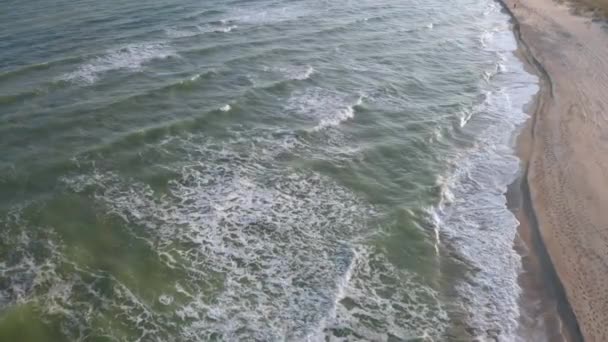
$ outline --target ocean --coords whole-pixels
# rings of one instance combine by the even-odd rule
[[[508,15],[492,0],[336,0],[116,1],[2,1],[0,20],[0,341],[526,341],[518,332],[521,260],[513,247],[519,223],[506,206],[505,190],[522,172],[514,150],[516,133],[528,118],[523,109],[538,90],[538,81],[514,54],[517,44]]]

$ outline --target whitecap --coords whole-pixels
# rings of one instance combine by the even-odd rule
[[[230,26],[219,28],[214,29],[213,32],[221,32],[226,33],[230,32],[235,29],[239,27],[235,25],[232,25]]]
[[[220,108],[220,111],[225,112],[226,112],[230,111],[232,107],[228,104],[225,105]]]
[[[331,126],[338,126],[342,122],[354,117],[354,109],[351,107],[346,107],[348,108],[338,110],[331,118],[325,118],[321,119],[319,123],[314,127],[314,130],[321,130]]]
[[[363,96],[358,96],[354,103],[351,96],[342,93],[321,88],[310,88],[303,91],[294,93],[290,98],[286,107],[287,111],[311,119],[316,120],[316,124],[312,130],[320,130],[332,126],[337,126],[343,122],[353,118],[355,114],[355,107],[361,105],[363,100]]]
[[[300,67],[282,68],[281,71],[284,72],[287,77],[292,80],[304,80],[310,78],[310,77],[315,71],[315,70],[312,66],[306,65],[308,66]]]
[[[138,44],[130,44],[123,47],[110,50],[100,56],[91,59],[76,70],[63,76],[62,79],[69,81],[88,83],[93,83],[98,79],[101,74],[114,70],[127,69],[136,71],[142,68],[144,64],[156,59],[164,59],[178,54],[165,44],[161,43],[140,43]]]
[[[497,71],[500,73],[504,73],[508,71],[508,69],[505,63],[501,62],[498,62],[497,65]]]
[[[269,72],[275,72],[281,74],[286,78],[290,80],[305,80],[310,78],[315,71],[313,67],[309,65],[305,65],[303,66],[296,66],[278,67],[280,66],[272,67],[264,66],[262,71]]]
[[[494,37],[494,31],[490,30],[484,30],[481,34],[479,38],[479,41],[482,47],[487,47],[492,41]]]
[[[174,27],[165,29],[166,35],[170,38],[186,38],[211,33],[228,33],[239,27],[233,24],[228,26],[221,24],[223,25],[197,25],[185,27]]]
[[[171,295],[163,294],[159,296],[158,300],[161,304],[166,306],[171,304],[173,302],[173,298]]]
[[[497,12],[501,9],[500,8],[498,4],[494,2],[489,2],[485,7],[484,11],[483,9],[483,14],[484,16],[488,16]]]

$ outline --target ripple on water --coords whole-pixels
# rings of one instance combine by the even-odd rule
[[[156,341],[245,340],[441,340],[450,328],[445,306],[455,304],[464,312],[476,338],[511,340],[518,313],[516,277],[520,261],[512,249],[516,223],[504,204],[504,187],[518,170],[509,145],[514,126],[525,118],[508,99],[528,96],[492,88],[480,107],[467,107],[468,93],[501,82],[522,85],[520,66],[511,64],[512,45],[502,46],[508,21],[493,1],[446,11],[442,2],[405,6],[400,2],[358,2],[336,5],[321,1],[289,3],[282,7],[273,2],[219,4],[217,8],[180,15],[151,28],[152,17],[137,18],[134,6],[122,42],[146,35],[145,42],[130,41],[121,46],[92,46],[81,55],[4,71],[0,78],[12,87],[21,83],[25,90],[0,98],[0,105],[15,106],[48,95],[38,109],[14,111],[20,125],[42,126],[32,113],[55,119],[46,126],[58,140],[41,140],[18,129],[14,135],[29,141],[18,152],[49,146],[78,155],[73,167],[56,167],[39,183],[54,190],[42,204],[16,208],[0,219],[0,310],[19,310],[23,306],[34,305],[44,319],[58,323],[69,340],[100,336],[122,340]],[[361,173],[366,180],[380,174],[367,189],[370,193],[392,187],[413,194],[403,184],[423,188],[408,172],[428,164],[403,155],[441,159],[436,142],[447,145],[461,132],[467,144],[454,144],[446,154],[458,156],[454,173],[442,174],[443,201],[429,214],[436,219],[436,256],[447,243],[474,271],[455,281],[456,296],[439,299],[434,282],[395,265],[380,242],[374,241],[384,208],[376,208],[340,183],[345,173]],[[65,148],[81,143],[63,131],[68,124],[103,142],[111,130],[125,133],[114,144]],[[366,164],[375,153],[360,153],[366,148],[389,144],[400,152],[376,158],[385,165]],[[65,94],[80,105],[63,114],[58,106]],[[115,261],[104,258],[120,244],[113,239],[127,241],[128,251],[116,251]],[[395,195],[394,202],[419,203],[422,190],[412,197]],[[148,70],[152,77],[121,77],[115,83],[111,77]],[[73,206],[52,211],[62,201],[75,205],[86,201],[85,211]],[[238,134],[225,126],[233,120],[243,124]],[[108,81],[108,87],[87,87],[101,80]],[[102,245],[88,257],[83,249]],[[99,241],[83,242],[88,236],[100,237]],[[321,173],[327,165],[338,172]],[[431,139],[420,138],[431,128]],[[82,157],[80,149],[95,150]],[[402,241],[405,250],[412,242]]]

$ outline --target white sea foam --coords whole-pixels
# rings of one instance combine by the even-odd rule
[[[25,206],[12,208],[5,217],[0,219],[0,246],[3,250],[10,251],[9,258],[0,262],[0,278],[2,282],[0,289],[0,309],[10,304],[20,304],[28,302],[35,293],[38,287],[44,286],[48,279],[53,277],[56,261],[57,250],[54,244],[45,244],[37,247],[36,252],[52,256],[46,260],[41,261],[33,254],[34,248],[38,241],[32,234],[37,233],[47,238],[52,237],[52,232],[37,230],[33,232],[22,228],[27,222],[21,217]]]
[[[160,296],[159,296],[158,300],[161,304],[166,305],[170,305],[173,301],[174,300],[172,296],[170,295],[164,294]]]
[[[2,243],[10,247],[11,258],[0,263],[0,279],[3,283],[0,287],[0,310],[11,306],[31,303],[37,305],[38,313],[48,317],[61,317],[59,324],[67,340],[82,340],[91,334],[91,328],[99,319],[100,309],[107,315],[117,314],[121,319],[114,322],[116,328],[126,328],[139,333],[139,338],[132,337],[135,341],[157,341],[164,340],[158,334],[162,329],[162,317],[154,312],[128,288],[105,270],[84,269],[67,258],[61,240],[52,227],[37,227],[26,220],[15,221],[10,215],[0,220]],[[118,340],[117,330],[106,330],[101,328],[92,330],[96,334]],[[171,299],[160,296],[159,301],[170,304]],[[109,286],[104,289],[100,286],[101,282]],[[14,211],[20,213],[21,207]]]
[[[324,118],[320,120],[318,124],[314,128],[314,130],[321,130],[325,128],[333,126],[337,126],[344,121],[345,121],[354,117],[354,108],[348,105],[345,109],[340,109],[333,114],[331,118]]]
[[[504,50],[502,44],[505,42],[504,35],[505,32],[511,30],[509,25],[502,22],[495,23],[493,27],[485,29],[480,33],[479,40],[481,46],[484,50],[493,52],[498,53],[505,53],[508,52]],[[498,39],[497,36],[501,36]]]
[[[228,104],[225,105],[220,108],[220,111],[225,112],[227,112],[231,110],[231,106]]]
[[[461,128],[465,126],[472,117],[475,111],[471,109],[463,109],[460,113],[460,126]]]
[[[235,25],[194,25],[196,26],[182,27],[176,27],[165,29],[166,35],[171,38],[183,38],[192,37],[205,34],[212,33],[228,33],[239,27]]]
[[[451,177],[448,191],[451,202],[447,201],[438,207],[437,224],[442,235],[457,246],[457,251],[477,269],[471,279],[458,285],[462,297],[468,299],[472,325],[477,329],[477,338],[490,338],[487,331],[497,331],[502,340],[513,340],[519,314],[518,305],[519,287],[517,283],[517,277],[521,266],[519,257],[513,250],[513,242],[516,236],[517,221],[511,212],[507,209],[504,194],[507,185],[514,179],[518,169],[518,160],[490,141],[482,141],[478,149],[458,160],[458,168],[455,174]]]
[[[177,176],[167,184],[167,192],[161,195],[144,183],[97,169],[63,178],[62,182],[69,190],[96,201],[105,211],[108,219],[121,219],[125,230],[139,241],[145,241],[168,268],[185,274],[164,286],[164,291],[147,300],[103,269],[82,268],[66,259],[61,247],[54,246],[51,239],[31,238],[28,234],[14,235],[3,228],[2,242],[29,252],[38,242],[54,251],[50,259],[21,258],[17,266],[0,265],[0,278],[14,284],[12,292],[0,291],[1,303],[34,300],[43,301],[46,314],[60,315],[72,340],[82,339],[84,333],[120,339],[115,334],[123,329],[137,333],[137,341],[164,341],[171,338],[187,341],[199,341],[221,336],[227,340],[243,339],[313,341],[362,339],[367,340],[407,339],[424,336],[439,338],[447,326],[447,319],[436,293],[406,271],[394,267],[379,250],[365,241],[375,228],[367,222],[378,213],[348,190],[313,172],[277,167],[276,159],[286,152],[306,153],[308,147],[295,139],[293,134],[271,132],[229,141],[217,141],[197,136],[166,138],[150,148],[187,150],[183,161],[168,166]],[[10,224],[14,230],[36,231],[16,213]],[[96,324],[100,317],[119,317],[110,331]],[[83,296],[91,300],[74,300]],[[46,227],[39,232],[52,231]]]
[[[442,200],[430,215],[443,240],[455,247],[458,253],[475,269],[466,280],[456,286],[461,297],[467,299],[466,309],[468,313],[474,340],[525,341],[517,336],[520,290],[517,277],[521,269],[521,260],[513,248],[518,222],[506,205],[505,190],[519,173],[519,161],[513,154],[512,137],[517,127],[525,122],[527,116],[522,109],[537,90],[537,78],[526,73],[519,61],[508,53],[516,49],[516,42],[509,28],[493,25],[499,29],[484,32],[481,38],[487,52],[499,52],[496,70],[482,86],[486,90],[481,103],[461,113],[460,122],[463,130],[476,137],[474,146],[462,152],[450,162],[454,166],[452,174],[441,176]],[[507,70],[517,74],[517,82],[513,82]],[[497,12],[495,20],[502,22],[504,15]]]
[[[497,52],[498,61],[496,62],[497,66],[497,72],[500,73],[504,73],[508,72],[507,63],[508,59],[504,53],[502,52]]]
[[[295,4],[283,7],[275,6],[264,9],[252,8],[234,8],[229,17],[222,19],[221,23],[239,23],[255,25],[280,22],[297,18],[307,14],[310,10],[300,4]]]
[[[344,288],[340,290],[343,300],[337,302],[333,313],[334,317],[321,325],[315,334],[309,336],[309,340],[318,341],[324,341],[328,336],[330,341],[349,341],[353,339],[371,341],[386,341],[396,337],[399,340],[414,340],[425,338],[432,340],[439,340],[449,324],[447,314],[442,308],[436,292],[420,283],[415,277],[408,273],[396,268],[387,260],[383,254],[371,248],[361,248],[356,255],[355,261],[345,276]],[[348,335],[339,337],[326,334],[328,330],[333,332],[350,331]],[[376,325],[375,329],[369,329],[368,320],[374,321]],[[395,281],[396,286],[390,284]]]
[[[230,32],[235,29],[239,27],[235,25],[231,25],[231,26],[224,27],[216,29],[214,32],[221,32],[226,33]]]
[[[304,80],[309,78],[313,74],[315,70],[312,66],[307,65],[302,67],[281,68],[280,71],[284,73],[289,79],[296,80]]]
[[[355,113],[355,107],[361,105],[363,101],[363,95],[359,95],[355,101],[350,96],[341,93],[320,88],[309,88],[303,91],[294,93],[288,101],[287,111],[316,121],[317,123],[312,130],[321,130],[333,126],[337,126],[343,122],[353,118]]]
[[[472,119],[474,115],[484,112],[487,108],[487,106],[495,95],[490,91],[483,91],[483,92],[479,99],[482,99],[481,103],[474,104],[470,107],[463,108],[459,113],[460,127],[462,128]],[[492,79],[487,77],[486,81],[490,81]]]
[[[107,172],[67,178],[62,181],[73,190],[90,192],[93,186],[96,199],[107,208],[108,214],[121,217],[130,233],[147,242],[171,268],[187,270],[189,277],[175,281],[175,294],[163,293],[157,302],[174,309],[175,318],[180,320],[180,339],[186,341],[207,340],[215,334],[229,340],[243,339],[314,341],[360,338],[368,340],[385,340],[392,336],[405,339],[421,336],[440,336],[448,321],[434,291],[424,286],[409,273],[394,268],[381,252],[365,244],[366,238],[374,229],[366,223],[377,213],[348,190],[313,172],[277,168],[276,158],[288,151],[306,151],[306,146],[293,140],[293,135],[273,134],[255,137],[249,136],[232,141],[217,142],[201,137],[164,141],[163,148],[173,145],[181,150],[187,150],[188,159],[172,167],[180,176],[168,183],[168,194],[160,196],[145,184]],[[158,321],[157,314],[149,312],[152,321]],[[207,286],[220,280],[221,286]]]
[[[190,77],[189,78],[180,80],[180,81],[176,83],[182,85],[187,85],[192,84],[196,82],[200,79],[202,75],[200,74],[195,74]]]
[[[479,39],[480,43],[484,48],[486,47],[491,43],[495,33],[493,30],[484,30],[481,34]]]
[[[287,67],[281,66],[270,67],[266,66],[262,68],[266,72],[273,72],[281,74],[286,78],[290,80],[302,80],[309,79],[315,71],[313,67],[309,65],[299,66],[288,66]]]
[[[488,16],[492,14],[496,14],[500,9],[500,5],[495,2],[489,2],[485,7],[484,11],[483,9],[483,14],[484,16]]]
[[[130,44],[123,47],[110,50],[100,56],[91,59],[82,65],[76,70],[63,76],[62,79],[75,82],[93,83],[104,73],[115,70],[123,69],[127,69],[136,71],[142,68],[144,64],[156,59],[164,59],[178,54],[164,43],[141,43],[139,44]]]

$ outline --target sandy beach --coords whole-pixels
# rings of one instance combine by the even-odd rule
[[[503,0],[516,22],[518,34],[530,63],[536,67],[544,80],[531,125],[531,138],[526,176],[531,202],[531,210],[537,222],[541,238],[558,277],[585,341],[608,341],[608,289],[605,284],[608,271],[608,214],[602,210],[608,206],[608,160],[606,156],[608,137],[606,133],[608,100],[608,36],[603,28],[588,17],[578,16],[568,6],[549,0],[527,0],[523,1]]]

